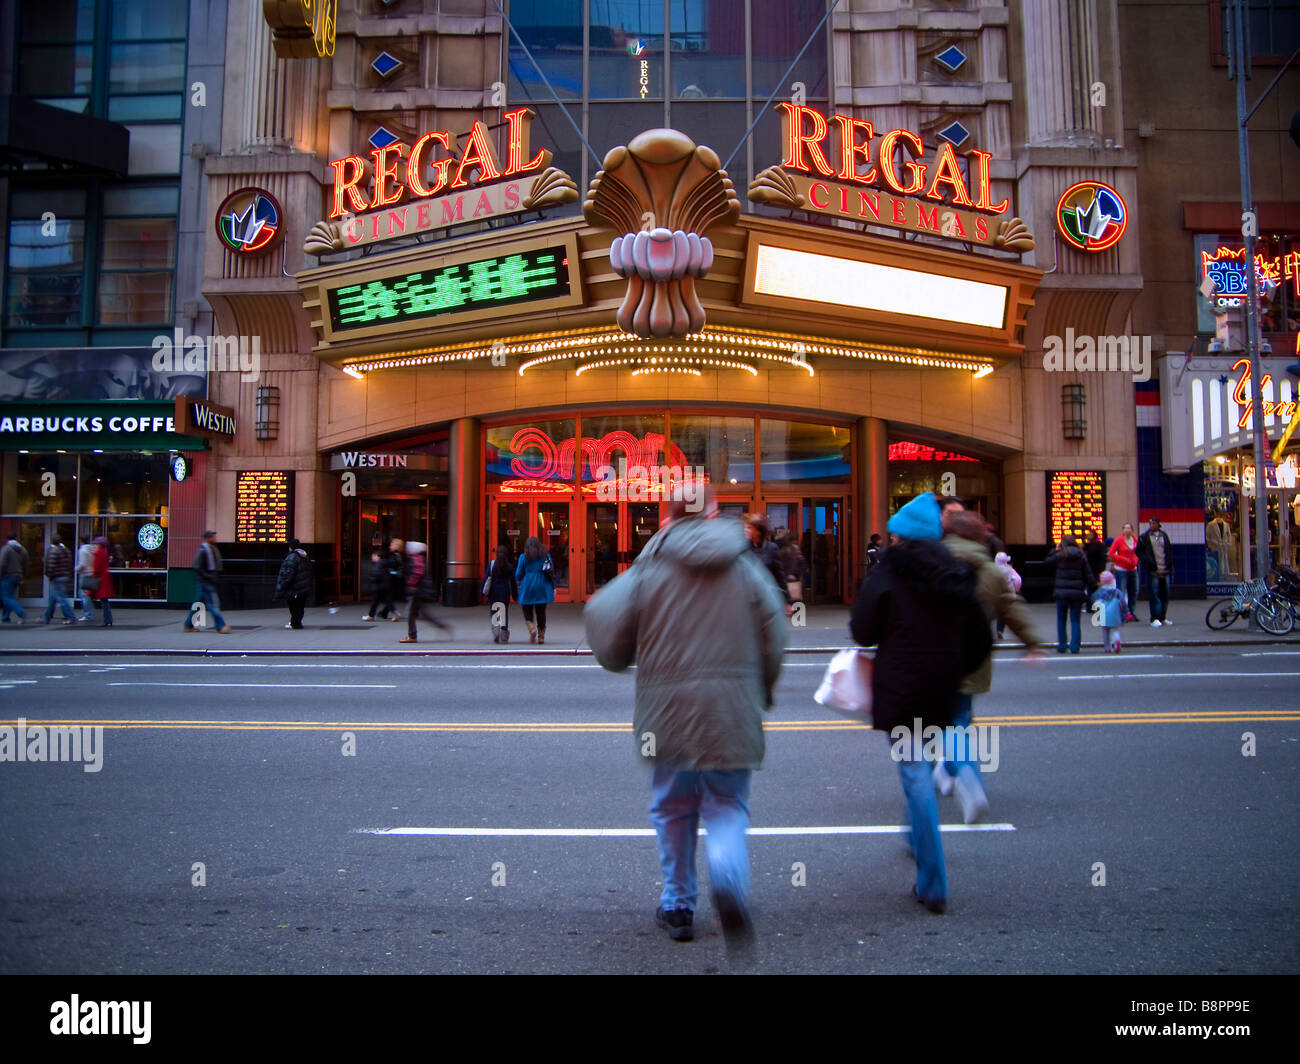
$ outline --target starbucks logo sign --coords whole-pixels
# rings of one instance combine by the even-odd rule
[[[143,550],[150,551],[158,549],[163,544],[165,533],[161,526],[155,523],[148,523],[140,527],[137,536],[137,541]]]

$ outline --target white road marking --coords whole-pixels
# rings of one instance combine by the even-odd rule
[[[1151,674],[1131,673],[1096,675],[1070,675],[1058,676],[1058,680],[1090,680],[1196,678],[1224,677],[1239,678],[1296,677],[1296,672],[1260,672],[1256,671],[1242,672],[1218,671],[1214,672],[1150,673]]]
[[[520,837],[539,838],[613,837],[653,837],[657,834],[653,828],[496,828],[401,827],[356,829],[356,833],[384,836]],[[750,827],[747,834],[757,836],[811,836],[844,835],[899,834],[910,830],[904,825],[869,825],[862,826]],[[1016,831],[1014,825],[1009,823],[971,824],[941,824],[940,830],[947,833]],[[706,836],[705,828],[701,828],[698,835]]]
[[[1300,656],[1300,651],[1263,651],[1261,652],[1244,652],[1239,656],[1246,657],[1269,656]]]
[[[496,664],[416,663],[369,664],[303,663],[280,663],[201,661],[174,663],[145,662],[118,664],[68,662],[64,667],[83,667],[97,672],[130,669],[201,669],[205,668],[302,669],[318,670],[323,669],[499,669],[506,665],[510,668],[533,668],[602,669],[598,664],[570,663],[557,662],[552,664],[516,662],[512,660]],[[35,663],[0,662],[0,668],[40,667]]]
[[[307,688],[352,689],[362,688],[371,689],[394,689],[398,685],[392,684],[278,684],[256,683],[241,684],[235,683],[201,683],[134,682],[109,682],[107,686],[121,687],[128,686],[167,687],[238,688]]]

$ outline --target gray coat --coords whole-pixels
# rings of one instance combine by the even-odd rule
[[[24,578],[29,560],[28,553],[17,539],[6,542],[0,550],[0,578]]]
[[[702,519],[694,516],[679,520],[653,536],[631,567],[589,600],[584,613],[586,636],[599,664],[615,673],[637,663],[634,739],[643,756],[661,758],[684,769],[713,770],[758,769],[765,753],[761,713],[770,707],[786,643],[784,604],[774,581],[749,546],[740,522],[732,518]]]

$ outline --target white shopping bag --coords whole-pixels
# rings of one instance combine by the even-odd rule
[[[845,649],[836,653],[828,666],[820,686],[813,697],[820,704],[866,723],[871,723],[872,693],[872,661],[864,651],[853,649]]]

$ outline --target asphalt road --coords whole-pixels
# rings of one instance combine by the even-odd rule
[[[649,776],[630,730],[633,675],[610,676],[587,659],[340,662],[330,657],[211,661],[111,658],[0,660],[0,718],[104,727],[99,772],[80,764],[0,761],[0,972],[17,973],[787,972],[792,973],[1272,973],[1300,971],[1296,910],[1300,835],[1300,651],[1274,648],[1172,649],[1117,657],[998,658],[994,693],[976,701],[978,721],[998,725],[998,770],[984,776],[993,805],[984,830],[964,831],[954,802],[943,803],[951,907],[943,918],[925,913],[909,896],[914,872],[898,834],[902,795],[884,738],[836,718],[810,700],[827,659],[796,657],[785,668],[768,731],[768,763],[753,781],[751,853],[759,943],[751,959],[728,956],[707,897],[703,845],[696,942],[673,944],[652,924],[660,877],[646,810]]]

